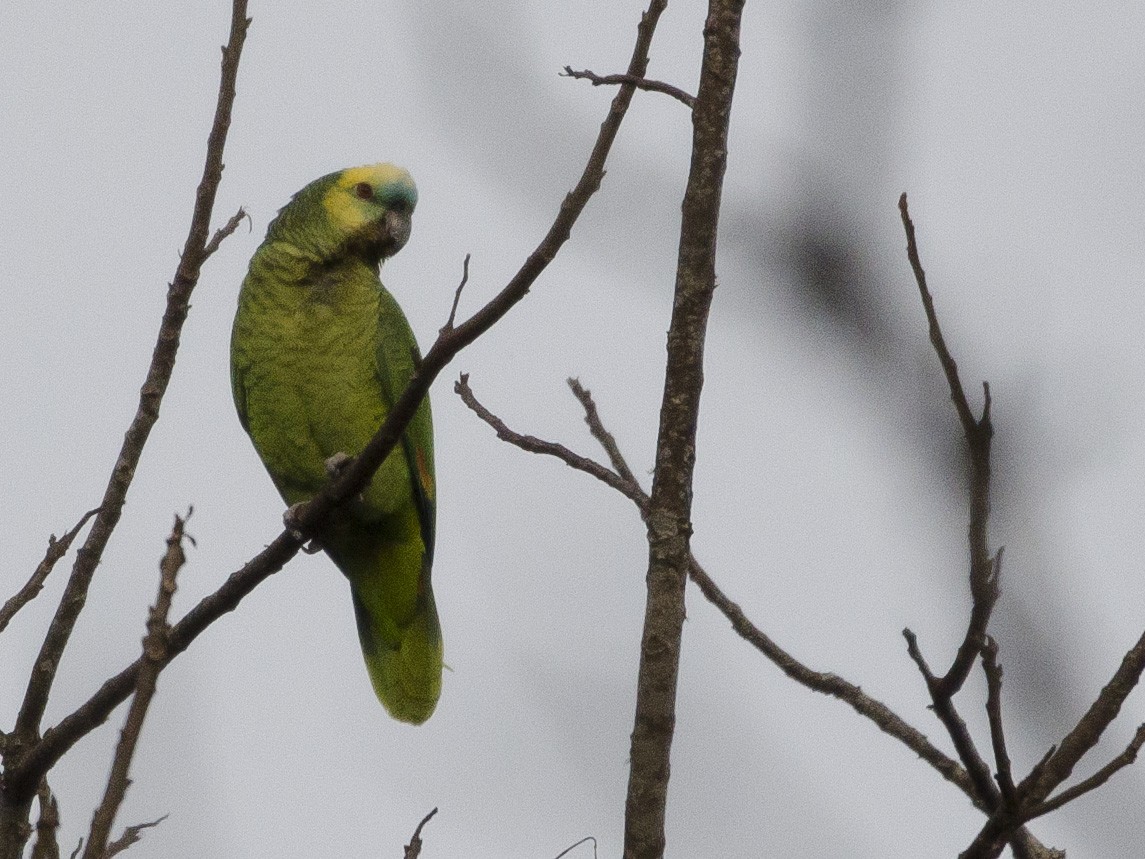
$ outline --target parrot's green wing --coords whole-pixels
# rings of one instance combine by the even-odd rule
[[[423,721],[432,711],[440,693],[443,652],[431,581],[435,528],[435,490],[432,421],[428,397],[421,404],[386,463],[400,458],[408,484],[408,499],[396,513],[396,521],[402,523],[402,541],[391,539],[371,550],[385,557],[364,575],[350,575],[361,642],[370,676],[377,694],[395,716],[408,721]],[[377,354],[377,379],[387,412],[405,388],[420,357],[412,331],[393,297],[383,289],[380,296]],[[376,575],[378,565],[386,568],[385,576]]]

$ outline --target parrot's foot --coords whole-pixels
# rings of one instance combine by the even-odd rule
[[[345,468],[352,460],[350,456],[343,452],[338,452],[326,459],[324,463],[328,476],[332,478],[338,477]]]
[[[297,519],[298,512],[306,502],[300,502],[290,506],[284,513],[283,518],[284,526],[297,540],[301,541],[306,537],[298,526]],[[305,554],[314,554],[322,550],[322,548],[317,539],[312,539],[300,548]]]

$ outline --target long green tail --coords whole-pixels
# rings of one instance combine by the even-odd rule
[[[358,631],[366,666],[377,697],[394,718],[419,725],[432,715],[440,695],[443,660],[442,637],[430,582],[430,558],[426,556],[414,514],[412,523],[389,521],[389,527],[344,523],[326,550],[350,580]]]
[[[372,616],[355,588],[353,599],[360,640],[366,665],[375,693],[390,714],[396,719],[415,724],[423,723],[432,715],[440,695],[443,660],[443,650],[439,624],[432,593],[400,632],[397,643],[392,645],[382,633],[385,628],[393,628],[391,618]]]

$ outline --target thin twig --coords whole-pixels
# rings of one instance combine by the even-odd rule
[[[240,207],[234,215],[221,227],[216,231],[210,240],[205,246],[203,252],[203,257],[204,261],[215,253],[223,241],[233,233],[244,219],[250,219],[244,208]]]
[[[690,109],[694,109],[696,100],[694,96],[675,86],[661,81],[640,77],[629,74],[614,74],[602,76],[588,70],[577,71],[566,65],[564,69],[563,75],[575,79],[584,79],[590,81],[593,86],[630,84],[641,90],[663,93],[683,103]]]
[[[589,474],[625,495],[635,502],[644,515],[647,510],[648,498],[634,478],[625,479],[611,471],[606,467],[586,457],[580,456],[562,445],[542,440],[533,436],[521,435],[508,428],[503,421],[489,411],[477,400],[468,383],[469,375],[463,373],[453,387],[466,405],[495,430],[500,439],[529,452],[553,456],[572,468]]]
[[[359,494],[396,443],[442,369],[461,351],[503,318],[524,296],[560,250],[592,195],[599,189],[607,159],[636,89],[623,85],[614,98],[583,171],[574,189],[565,197],[549,231],[506,286],[493,299],[463,323],[440,335],[421,361],[405,389],[370,442],[316,497],[298,508],[291,525],[212,593],[203,599],[172,628],[168,646],[168,661],[184,651],[208,626],[228,612],[265,579],[277,572],[298,553],[307,533],[314,533],[331,510]],[[80,738],[106,720],[111,711],[131,693],[142,662],[138,660],[104,683],[88,701],[45,733],[6,772],[8,788],[17,795],[31,781],[33,785]],[[667,0],[654,0],[642,17],[629,70],[641,74],[648,63],[648,53],[655,25]]]
[[[1115,773],[1135,762],[1137,756],[1145,742],[1145,723],[1138,727],[1130,743],[1124,751],[1091,776],[1062,791],[1029,811],[1025,819],[1029,820],[1055,810],[1102,785]]]
[[[1145,666],[1145,633],[1126,654],[1110,682],[1102,689],[1094,703],[1039,769],[1024,780],[1017,788],[1029,802],[1041,802],[1071,774],[1073,769],[1085,754],[1096,745],[1104,731],[1118,714],[1125,700],[1138,683]]]
[[[183,545],[186,518],[175,516],[174,526],[167,540],[167,549],[160,564],[161,576],[155,605],[149,612],[146,636],[143,641],[142,665],[136,680],[136,688],[114,756],[104,796],[94,815],[83,859],[101,859],[110,852],[106,847],[115,818],[130,783],[128,773],[149,707],[156,690],[158,675],[168,660],[167,644],[170,628],[167,620],[176,586],[177,574],[186,561]]]
[[[234,100],[239,61],[249,21],[246,15],[247,0],[233,0],[229,42],[223,49],[221,79],[213,124],[209,135],[204,170],[197,192],[188,235],[173,282],[168,287],[167,304],[146,378],[140,391],[138,408],[127,431],[93,525],[76,561],[35,663],[16,722],[15,733],[30,743],[38,732],[61,658],[86,600],[89,586],[108,542],[118,522],[144,446],[159,415],[160,404],[172,375],[181,332],[205,256],[212,211],[223,169],[222,158]],[[9,762],[4,802],[17,804],[32,794],[45,770],[27,768],[22,761]]]
[[[932,708],[946,729],[972,782],[981,806],[988,812],[994,812],[999,807],[1000,791],[992,780],[988,766],[977,750],[966,724],[957,711],[950,696],[943,693],[940,679],[933,674],[921,652],[915,634],[909,629],[904,629],[903,634],[908,646],[908,653],[917,666],[924,679],[932,700]]]
[[[593,846],[593,853],[594,859],[597,855],[597,842],[594,836],[586,836],[568,847],[556,856],[554,859],[561,859],[583,843],[591,842]]]
[[[60,817],[58,803],[45,778],[41,780],[37,793],[37,799],[39,811],[36,827],[36,838],[31,855],[31,859],[59,859],[60,855],[57,837],[57,831],[60,824]]]
[[[439,330],[439,334],[445,334],[453,330],[457,311],[462,292],[467,283],[469,276],[469,266],[471,255],[466,253],[463,263],[463,275],[460,282],[455,291],[453,302],[446,324]]]
[[[1003,809],[1015,809],[1017,802],[1010,758],[1006,745],[1001,701],[1003,672],[998,660],[998,647],[995,640],[988,636],[982,651],[982,663],[987,683],[987,700],[986,705],[996,768],[996,780],[1000,789]]]
[[[86,523],[99,512],[98,508],[84,514],[75,526],[58,539],[53,535],[49,536],[48,547],[45,555],[23,587],[0,607],[0,632],[2,632],[18,612],[41,592],[45,581],[57,562],[66,554],[77,535]]]
[[[143,830],[155,827],[167,819],[169,815],[165,814],[154,821],[137,824],[126,827],[123,834],[115,841],[108,845],[107,849],[103,855],[103,859],[108,859],[124,851],[139,841]]]
[[[409,844],[405,846],[404,855],[404,859],[417,859],[420,854],[422,846],[421,832],[423,828],[439,810],[435,807],[425,816],[417,826]]]
[[[578,379],[569,378],[567,382],[574,395],[580,403],[585,412],[585,421],[591,433],[605,451],[616,473],[625,481],[640,486],[639,482],[635,477],[622,454],[613,436],[603,425],[590,391],[582,387]]]
[[[899,199],[900,213],[907,239],[908,259],[913,270],[927,319],[931,342],[942,366],[966,439],[969,458],[970,498],[970,521],[968,535],[970,558],[971,613],[965,636],[948,671],[939,681],[940,696],[951,697],[962,687],[977,657],[985,637],[990,618],[999,595],[1001,553],[993,557],[989,553],[987,530],[990,502],[990,456],[993,431],[991,420],[991,398],[988,384],[983,383],[984,401],[981,418],[975,418],[959,378],[957,366],[944,339],[920,259],[914,226],[909,214],[907,197],[904,192]]]

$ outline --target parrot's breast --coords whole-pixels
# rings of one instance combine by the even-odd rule
[[[247,426],[258,451],[288,504],[311,497],[328,479],[324,462],[336,453],[358,454],[385,418],[386,410],[377,379],[376,352],[378,303],[376,290],[356,290],[356,294],[337,296],[337,300],[326,291],[291,287],[284,295],[252,289],[242,302],[236,319],[233,358],[240,381]]]

